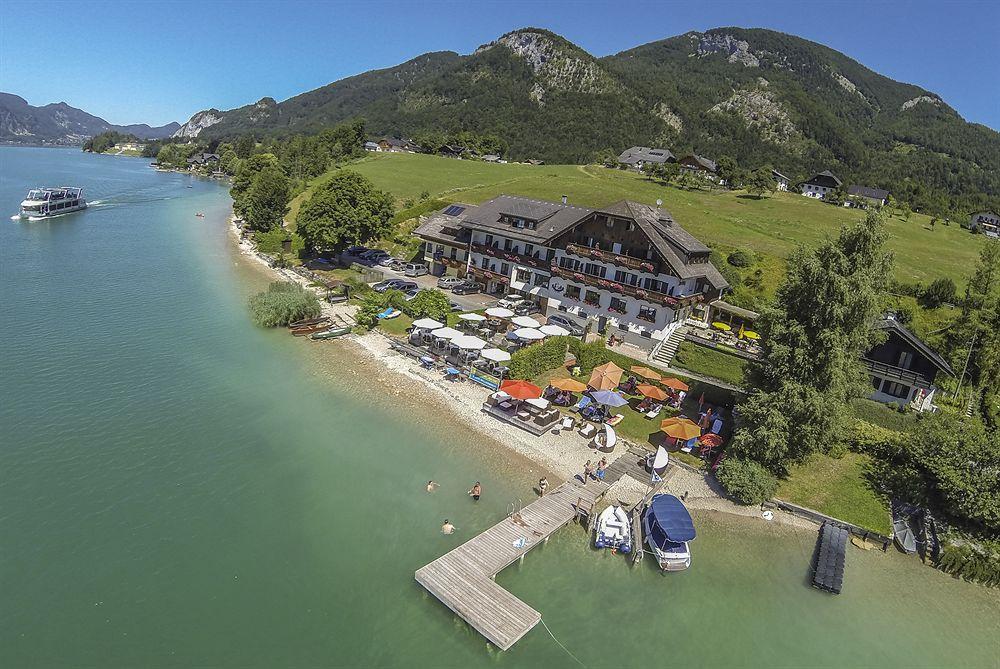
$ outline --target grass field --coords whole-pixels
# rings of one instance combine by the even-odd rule
[[[744,359],[732,354],[702,346],[689,341],[683,341],[679,348],[672,364],[683,369],[726,382],[737,387],[743,387],[743,374],[746,363]]]
[[[789,477],[780,483],[777,495],[780,499],[813,509],[842,520],[885,534],[890,530],[889,510],[885,499],[876,494],[867,481],[865,473],[869,460],[866,456],[850,452],[838,459],[820,454],[813,455],[803,464],[792,468]]]
[[[427,193],[440,200],[479,203],[504,192],[554,201],[566,194],[570,202],[586,206],[600,206],[625,198],[650,203],[660,199],[678,222],[703,241],[724,250],[749,248],[770,259],[784,258],[800,244],[814,245],[828,235],[835,235],[841,225],[859,220],[864,212],[826,204],[792,193],[780,193],[758,200],[738,192],[698,190],[689,191],[654,183],[635,173],[594,166],[493,164],[416,154],[378,154],[356,162],[348,167],[369,177],[377,186],[392,193],[401,203]],[[896,257],[895,277],[901,281],[927,283],[939,277],[949,276],[962,287],[977,259],[982,240],[954,224],[931,229],[928,217],[914,213],[908,222],[894,216],[889,222],[890,246]],[[293,216],[304,197],[310,193],[308,189],[292,203]],[[764,264],[780,274],[780,261]],[[768,271],[767,284],[775,283],[772,271]]]

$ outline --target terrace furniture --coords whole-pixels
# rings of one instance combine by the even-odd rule
[[[530,419],[531,415],[528,411],[522,411],[524,410],[517,412],[517,417],[525,421],[527,421]]]
[[[586,423],[578,432],[581,436],[587,439],[591,439],[597,433],[598,429],[594,424],[590,423]]]
[[[592,404],[593,400],[589,396],[583,395],[578,403],[571,408],[572,411],[577,412],[581,412],[585,408]]]
[[[575,419],[571,416],[564,416],[561,422],[562,429],[569,430],[574,428],[576,423]]]
[[[650,410],[645,413],[645,417],[649,419],[653,419],[657,417],[663,408],[663,404],[655,404]]]
[[[498,406],[501,410],[507,411],[513,408],[514,404],[508,400],[499,403]]]

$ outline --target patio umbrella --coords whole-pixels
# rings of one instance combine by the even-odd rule
[[[535,328],[539,328],[540,324],[534,319],[527,316],[516,316],[511,319],[511,323],[519,327]]]
[[[646,379],[658,381],[662,378],[659,373],[647,367],[641,366],[630,366],[630,371]]]
[[[464,336],[463,333],[455,329],[448,327],[441,327],[443,328],[436,329],[431,332],[432,337],[441,338],[449,340]]]
[[[542,392],[541,388],[527,381],[521,380],[506,380],[502,382],[500,389],[514,399],[523,400],[541,397]]]
[[[560,326],[556,325],[546,324],[537,329],[547,336],[566,336],[570,334],[570,331]]]
[[[718,434],[710,433],[700,437],[699,441],[702,445],[710,447],[716,447],[722,444],[722,438]]]
[[[428,318],[422,318],[413,322],[412,327],[419,329],[426,329],[435,330],[444,327],[443,324],[435,320]]]
[[[519,339],[526,340],[538,340],[543,339],[545,335],[536,328],[523,327],[516,330],[511,333]]]
[[[464,350],[479,350],[484,348],[487,343],[478,337],[470,336],[461,336],[452,340],[452,344]]]
[[[514,312],[508,309],[500,307],[495,307],[486,309],[485,314],[488,316],[499,318],[509,318],[514,315]]]
[[[683,382],[678,379],[674,378],[669,378],[662,381],[663,385],[664,385],[676,391],[683,391],[687,392],[689,390],[689,386]]]
[[[725,323],[717,321],[712,323],[712,327],[725,332],[731,331],[731,326]]]
[[[745,330],[743,333],[743,337],[747,339],[756,340],[760,337],[758,333],[754,331]]]
[[[597,403],[615,408],[628,404],[628,401],[618,393],[608,390],[599,390],[591,392],[591,396]]]
[[[594,368],[590,379],[587,385],[596,390],[609,390],[618,386],[620,382],[624,370],[619,367],[612,362],[607,363]]]
[[[471,322],[481,322],[487,320],[486,317],[477,313],[471,312],[469,313],[464,313],[459,315],[460,319]]]
[[[496,362],[505,362],[511,360],[511,355],[505,351],[495,348],[490,348],[482,351],[480,355],[482,358]]]
[[[668,395],[664,390],[656,386],[649,384],[639,384],[636,389],[644,396],[653,400],[662,401],[666,399]]]
[[[685,441],[695,438],[701,435],[701,428],[686,418],[661,428],[664,433],[673,438]]]
[[[559,390],[571,392],[582,392],[587,390],[587,385],[573,379],[565,378],[561,378],[559,379],[554,379],[549,382],[550,386]]]

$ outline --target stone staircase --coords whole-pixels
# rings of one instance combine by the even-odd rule
[[[687,331],[687,326],[681,325],[675,329],[663,343],[663,344],[655,348],[652,354],[652,359],[664,366],[670,366],[671,363],[680,345],[684,341]]]

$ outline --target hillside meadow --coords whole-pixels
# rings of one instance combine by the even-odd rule
[[[759,200],[738,191],[686,190],[653,182],[635,173],[596,166],[558,165],[494,164],[417,154],[385,154],[374,154],[342,168],[357,171],[396,197],[399,203],[418,199],[426,191],[432,198],[476,204],[503,193],[556,201],[564,195],[574,204],[595,207],[626,198],[653,204],[658,198],[679,223],[704,242],[722,250],[751,249],[764,257],[767,283],[774,286],[781,271],[781,261],[800,244],[815,245],[825,237],[835,235],[841,226],[861,220],[865,212],[822,203],[793,193],[777,193]],[[957,222],[931,227],[929,217],[914,213],[907,222],[897,215],[888,219],[889,245],[895,255],[895,276],[899,281],[928,283],[946,275],[962,287],[977,260],[982,239],[961,228]],[[315,183],[325,177],[319,177],[292,204],[291,220]]]

